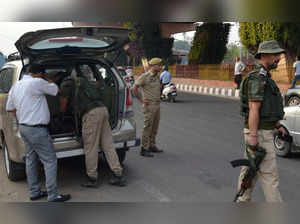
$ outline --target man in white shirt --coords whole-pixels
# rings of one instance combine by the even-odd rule
[[[56,180],[57,176],[57,159],[51,137],[49,134],[47,125],[50,123],[50,115],[45,95],[46,94],[54,96],[57,95],[59,90],[56,84],[51,80],[44,76],[44,67],[37,64],[32,64],[29,69],[29,74],[25,74],[22,79],[16,82],[9,92],[6,108],[7,112],[14,112],[18,121],[21,136],[25,144],[26,156],[26,172],[30,195],[30,199],[34,201],[48,196],[48,201],[55,202],[62,202],[70,199],[70,195],[60,195],[58,192]],[[43,164],[46,180],[46,184],[47,192],[41,190],[41,185],[39,181],[39,158]]]
[[[296,60],[293,65],[293,69],[295,76],[293,82],[292,80],[292,84],[291,88],[294,88],[296,85],[296,83],[299,79],[300,81],[300,56],[298,56],[297,55]]]
[[[242,73],[245,69],[245,66],[243,62],[239,60],[241,59],[240,58],[238,55],[236,58],[235,69],[234,73],[235,77],[235,82],[237,86],[237,90],[238,89],[240,88],[240,84],[242,80]]]

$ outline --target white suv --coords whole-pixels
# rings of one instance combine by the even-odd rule
[[[13,181],[21,180],[25,178],[25,168],[24,159],[25,153],[24,144],[20,136],[17,119],[10,113],[7,113],[5,109],[8,93],[12,85],[26,73],[33,62],[46,66],[46,73],[50,75],[53,74],[59,74],[57,83],[59,86],[63,79],[70,78],[72,72],[76,72],[77,76],[81,76],[88,71],[91,79],[101,82],[100,87],[103,93],[103,102],[109,110],[110,116],[110,122],[112,129],[115,146],[121,163],[125,160],[126,151],[131,147],[139,146],[140,142],[136,135],[136,128],[132,106],[132,98],[130,90],[122,78],[117,69],[109,60],[105,59],[106,52],[116,51],[127,43],[129,30],[120,28],[82,27],[67,28],[48,30],[42,30],[33,32],[25,33],[15,44],[20,54],[21,60],[11,61],[7,62],[0,70],[0,140],[4,152],[5,166],[8,178]],[[63,114],[59,113],[59,97],[47,96],[48,104],[51,116],[51,120],[49,126],[49,130],[53,140],[56,152],[58,158],[62,158],[83,155],[83,151],[82,144],[76,130],[74,111],[70,107],[67,113]]]

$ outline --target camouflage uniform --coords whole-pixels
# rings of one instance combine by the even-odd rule
[[[158,130],[160,118],[160,80],[159,75],[153,73],[150,71],[143,74],[136,80],[135,85],[142,88],[143,99],[150,103],[146,105],[144,103],[143,105],[144,121],[144,125],[142,137],[142,147],[146,150],[150,150],[151,147],[156,147],[156,141],[155,141]]]
[[[251,201],[251,194],[255,186],[257,179],[259,178],[264,192],[265,198],[267,202],[281,202],[282,200],[278,189],[279,183],[279,178],[277,169],[276,158],[273,141],[273,132],[278,121],[282,119],[284,114],[281,93],[275,82],[271,78],[270,74],[262,65],[260,65],[246,76],[241,85],[240,97],[241,97],[241,109],[242,114],[245,118],[244,138],[246,143],[250,133],[248,121],[249,111],[249,100],[254,101],[261,102],[261,105],[259,114],[260,120],[259,119],[257,138],[258,144],[266,150],[266,155],[260,166],[258,173],[254,179],[251,188],[247,189],[243,196],[238,199],[238,202],[245,201]],[[242,167],[238,184],[238,190],[240,190],[240,186],[248,168],[246,167]],[[247,152],[243,155],[247,158]]]

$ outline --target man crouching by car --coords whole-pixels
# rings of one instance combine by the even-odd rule
[[[56,84],[51,80],[44,76],[44,67],[38,64],[32,64],[29,69],[29,73],[24,75],[22,79],[20,80],[10,89],[7,102],[6,109],[9,112],[14,112],[18,121],[21,136],[25,144],[26,156],[26,169],[27,181],[29,186],[30,196],[30,200],[34,201],[48,196],[48,202],[63,202],[68,200],[72,197],[69,195],[62,195],[58,193],[57,184],[57,159],[51,137],[48,131],[48,126],[50,119],[50,114],[45,95],[46,94],[54,96],[57,95],[59,90]],[[41,190],[41,185],[39,181],[39,160],[42,162],[44,169],[46,180],[46,186],[47,192]]]

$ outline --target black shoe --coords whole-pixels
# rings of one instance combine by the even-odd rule
[[[40,191],[39,195],[32,197],[30,197],[31,202],[32,201],[35,201],[48,196],[47,192],[45,191]]]
[[[97,188],[98,186],[98,180],[93,178],[88,177],[86,182],[80,185],[83,187],[92,188]]]
[[[63,202],[67,201],[71,199],[71,195],[70,194],[64,195],[60,194],[62,195],[58,195],[57,198],[54,199],[48,202]]]
[[[109,182],[109,184],[116,186],[120,186],[121,187],[126,186],[126,181],[123,175],[119,176],[115,175],[113,175]]]
[[[141,156],[148,157],[153,157],[154,155],[148,150],[144,150],[146,149],[142,148],[140,154]]]
[[[153,147],[150,147],[150,151],[154,153],[160,153],[164,151],[160,149],[155,146],[151,146]]]

